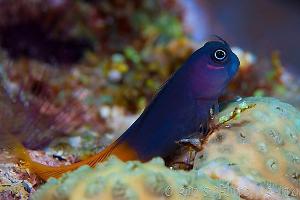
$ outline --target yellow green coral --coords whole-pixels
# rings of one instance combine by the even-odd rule
[[[41,199],[45,200],[58,199],[70,199],[74,200],[78,199],[82,200],[103,199],[107,200],[111,199],[122,200],[134,200],[139,199],[143,200],[152,199],[228,199],[240,199],[237,193],[227,181],[214,180],[200,172],[194,171],[187,172],[185,171],[175,171],[165,167],[164,163],[161,158],[156,158],[145,164],[135,161],[125,163],[115,158],[112,158],[107,161],[99,165],[94,169],[87,166],[83,166],[74,172],[65,175],[59,179],[51,179],[36,192],[32,198],[36,200]]]
[[[272,199],[280,199],[299,198],[300,186],[300,147],[299,143],[300,131],[300,112],[290,105],[279,101],[273,98],[246,98],[239,102],[232,103],[215,118],[216,122],[222,122],[230,116],[233,110],[243,105],[255,105],[255,107],[248,109],[237,117],[229,120],[224,126],[220,127],[209,136],[205,145],[202,151],[198,153],[194,168],[199,170],[216,179],[229,181],[239,192],[244,198],[259,199],[270,197]]]

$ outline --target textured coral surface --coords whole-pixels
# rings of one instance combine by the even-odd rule
[[[94,169],[87,166],[83,166],[74,172],[65,175],[59,179],[51,179],[35,193],[33,199],[37,200],[40,199],[46,200],[59,199],[78,199],[82,200],[87,199],[103,199],[107,200],[111,199],[122,200],[135,200],[140,199],[144,200],[151,199],[227,199],[239,199],[239,197],[234,189],[226,181],[214,180],[200,172],[192,171],[188,172],[182,171],[174,171],[164,166],[164,163],[159,157],[145,164],[135,161],[125,163],[115,158],[112,158],[107,161],[99,165]]]
[[[252,108],[247,110],[228,122],[226,125],[213,132],[209,137],[203,151],[198,153],[194,168],[198,169],[203,172],[216,179],[229,181],[239,192],[244,198],[251,199],[279,199],[300,198],[300,146],[299,142],[300,136],[300,112],[290,105],[279,101],[273,98],[255,98],[246,98],[238,102],[230,104],[216,117],[216,121],[225,118],[236,108],[242,105],[257,104]]]

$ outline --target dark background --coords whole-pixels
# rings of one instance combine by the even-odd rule
[[[252,52],[259,57],[269,56],[272,51],[279,50],[281,55],[282,61],[289,70],[300,72],[300,5],[300,1],[296,0],[228,0],[224,1],[216,0],[181,0],[182,5],[186,7],[190,22],[193,32],[193,37],[199,41],[204,39],[212,34],[217,34],[223,37],[233,45]],[[204,29],[202,28],[198,29],[198,27],[207,27]]]

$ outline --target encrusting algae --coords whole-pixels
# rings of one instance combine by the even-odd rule
[[[226,123],[213,132],[208,138],[202,152],[198,152],[194,168],[218,180],[225,180],[230,182],[238,191],[241,196],[247,199],[262,199],[266,198],[273,199],[300,199],[300,147],[299,143],[300,131],[300,112],[290,105],[279,101],[273,98],[267,98],[251,97],[231,104],[214,119],[220,123],[229,118],[235,108],[256,104],[254,108],[249,109]]]

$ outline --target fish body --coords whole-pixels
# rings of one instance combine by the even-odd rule
[[[208,121],[210,109],[218,103],[218,99],[230,81],[237,72],[239,65],[239,61],[237,57],[231,50],[227,43],[223,41],[212,41],[206,43],[203,47],[194,52],[188,59],[173,75],[164,85],[141,115],[118,139],[102,151],[95,155],[87,159],[71,165],[58,167],[52,167],[40,164],[31,160],[28,156],[24,156],[24,151],[16,151],[22,159],[27,161],[32,170],[45,180],[51,177],[59,177],[64,173],[75,169],[86,164],[93,167],[99,162],[104,160],[111,155],[115,155],[124,161],[131,160],[136,160],[146,161],[156,156],[166,157],[172,153],[177,147],[176,142],[187,137],[191,134],[199,131],[201,127],[206,125]]]
[[[206,126],[209,116],[209,112],[212,107],[217,104],[219,96],[221,95],[228,84],[238,70],[239,60],[226,43],[220,42],[208,42],[201,48],[192,54],[190,58],[175,73],[165,84],[150,104],[141,115],[133,124],[116,142],[124,147],[122,153],[133,152],[138,160],[146,161],[156,156],[165,157],[171,154],[176,148],[176,142],[187,137],[193,133],[198,132],[202,126]],[[215,51],[221,49],[226,53],[226,59],[223,61],[217,61],[213,58]],[[122,157],[122,154],[119,149],[117,154]],[[111,153],[114,154],[114,149]]]

